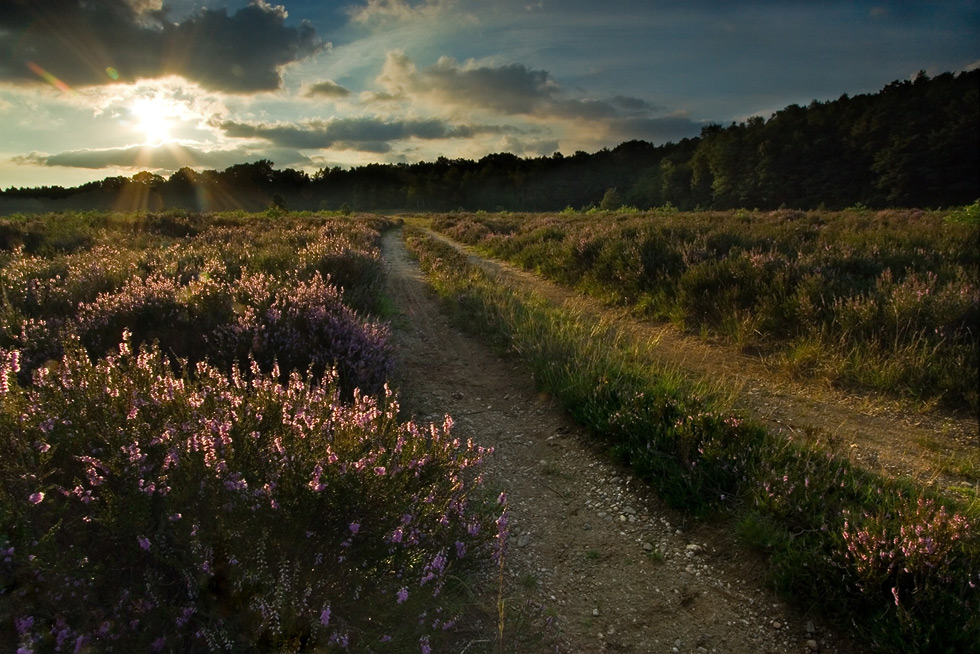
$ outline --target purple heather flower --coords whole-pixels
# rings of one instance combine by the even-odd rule
[[[324,626],[328,626],[330,621],[331,615],[331,611],[329,605],[322,611],[320,618],[320,623]]]
[[[408,596],[408,591],[406,587],[403,587],[397,591],[397,603],[399,604],[403,603],[407,600]]]
[[[29,501],[34,505],[38,504],[43,500],[45,496],[45,492],[35,492],[29,497]]]
[[[141,535],[137,537],[140,547],[147,552],[150,548],[150,540],[145,537]]]

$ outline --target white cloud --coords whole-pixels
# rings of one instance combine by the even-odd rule
[[[430,20],[438,17],[446,13],[455,7],[457,0],[425,0],[421,2],[411,3],[406,0],[367,0],[365,5],[352,7],[349,11],[352,20],[358,23],[367,24],[388,21],[399,21]]]

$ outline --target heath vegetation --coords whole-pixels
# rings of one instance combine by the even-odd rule
[[[902,396],[924,405],[938,404],[977,414],[980,306],[980,205],[950,212],[910,210],[871,211],[859,208],[837,212],[747,211],[682,213],[668,208],[650,212],[622,211],[524,215],[452,214],[435,218],[433,227],[482,251],[646,317],[669,320],[696,333],[721,336],[747,350],[767,356],[789,375]]]
[[[544,390],[554,395],[616,457],[629,465],[674,506],[698,515],[731,520],[741,542],[766,556],[768,581],[804,606],[821,608],[881,652],[974,651],[980,635],[980,506],[976,501],[944,495],[904,479],[884,477],[856,466],[838,446],[791,441],[727,407],[723,395],[652,364],[646,348],[610,323],[598,322],[572,310],[553,308],[526,289],[516,289],[482,271],[455,249],[418,230],[407,239],[435,287],[466,325],[521,357]],[[793,287],[793,262],[808,256],[836,266],[810,272],[828,281],[825,297],[813,294],[824,327],[808,336],[829,344],[859,341],[839,323],[837,306],[885,298],[891,311],[903,311],[896,286],[932,278],[930,268],[907,266],[889,279],[884,270],[898,267],[898,248],[831,221],[831,216],[694,215],[683,221],[669,214],[650,216],[447,216],[434,221],[440,229],[563,281],[610,295],[612,299],[723,331],[723,312],[767,306],[767,275],[784,275],[783,311],[797,311],[810,286]],[[912,231],[920,239],[938,239],[947,244],[945,265],[937,259],[929,293],[945,293],[939,270],[953,289],[965,284],[968,300],[945,300],[976,313],[976,282],[965,269],[966,246],[955,245],[955,229],[933,216],[933,230]],[[961,314],[961,321],[942,325],[965,352],[976,351],[975,332]],[[774,309],[769,333],[792,340],[795,328]],[[819,242],[795,256],[778,239],[799,230],[798,243]],[[924,317],[901,327],[923,339],[936,327]],[[850,240],[850,245],[834,243],[820,235],[823,226]],[[845,270],[870,266],[858,280],[848,280]],[[736,269],[763,287],[737,283]],[[895,321],[875,333],[894,338]],[[970,397],[965,383],[960,395],[943,394],[945,400]],[[928,310],[919,308],[900,315],[903,321]],[[867,216],[867,228],[889,216]],[[975,357],[969,380],[976,394]],[[888,350],[883,342],[867,346],[876,352]],[[754,222],[766,229],[751,237]],[[709,279],[694,292],[694,281]],[[881,260],[869,257],[876,246]]]
[[[0,269],[0,639],[20,651],[429,651],[448,638],[460,612],[460,572],[487,566],[503,545],[495,521],[501,512],[481,488],[480,463],[488,452],[453,435],[451,418],[432,426],[405,420],[386,381],[393,362],[385,325],[372,316],[383,270],[377,244],[386,220],[318,216],[70,214],[5,220]]]

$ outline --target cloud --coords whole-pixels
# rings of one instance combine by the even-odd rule
[[[559,150],[559,141],[555,139],[522,140],[513,136],[506,136],[497,143],[497,149],[501,152],[506,152],[520,156],[543,156],[550,155]]]
[[[471,64],[460,66],[453,58],[443,57],[433,66],[420,72],[412,61],[402,52],[395,51],[388,54],[378,81],[391,96],[420,95],[434,96],[436,100],[462,106],[479,107],[506,114],[530,114],[549,100],[556,85],[545,71],[534,71],[520,64],[515,64],[498,67],[478,66]]]
[[[647,116],[657,108],[642,99],[619,95],[606,100],[568,98],[547,71],[531,69],[522,64],[510,64],[499,66],[479,65],[473,62],[461,64],[449,57],[442,57],[432,66],[420,71],[403,52],[389,52],[377,82],[385,89],[384,99],[409,98],[413,96],[428,97],[439,103],[474,109],[480,109],[507,115],[521,115],[545,119],[554,118],[577,120],[610,120],[634,116]]]
[[[328,149],[356,150],[379,153],[385,153],[391,150],[391,142],[412,139],[432,140],[443,139],[468,139],[480,134],[501,134],[509,128],[494,126],[455,125],[436,119],[414,120],[383,120],[372,118],[349,118],[325,121],[313,120],[303,123],[253,124],[230,121],[221,122],[218,126],[229,137],[263,139],[281,147],[294,148],[299,150]]]
[[[339,98],[348,97],[351,93],[348,89],[330,80],[326,80],[318,83],[313,84],[307,87],[303,93],[304,96],[309,98],[318,97]]]
[[[362,6],[352,7],[349,11],[352,21],[365,24],[387,21],[407,21],[421,19],[432,19],[439,15],[456,4],[456,0],[424,0],[420,2],[409,2],[405,0],[369,0]]]
[[[200,9],[175,23],[168,20],[166,7],[158,0],[7,0],[0,18],[0,79],[20,83],[56,80],[67,86],[88,86],[176,74],[214,90],[242,93],[276,90],[281,86],[281,68],[321,52],[330,46],[319,38],[312,24],[304,20],[296,27],[286,27],[286,9],[256,0],[229,16],[227,9]]]
[[[113,168],[127,168],[157,170],[175,170],[185,166],[193,168],[215,168],[222,169],[246,160],[256,160],[267,157],[267,152],[259,153],[244,149],[222,150],[205,150],[177,144],[171,144],[157,147],[139,146],[132,146],[120,148],[72,150],[54,154],[48,154],[35,152],[13,158],[14,163],[21,165],[33,165],[92,169]]]

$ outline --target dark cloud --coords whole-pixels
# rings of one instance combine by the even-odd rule
[[[550,100],[555,87],[547,72],[529,69],[523,65],[515,64],[498,67],[461,68],[453,60],[443,59],[426,71],[418,79],[422,86],[453,98],[465,100],[465,104],[472,104],[509,114],[529,114]]]
[[[285,26],[285,9],[257,0],[231,15],[225,10],[202,9],[174,24],[159,3],[141,0],[5,0],[0,19],[0,79],[17,82],[39,81],[38,71],[43,71],[71,86],[83,86],[176,74],[212,89],[244,93],[279,89],[282,67],[315,54],[327,47],[307,20],[296,27]]]
[[[258,153],[242,149],[206,151],[190,147],[173,144],[159,147],[133,146],[123,148],[74,150],[53,154],[34,153],[14,158],[15,163],[31,165],[52,166],[93,169],[120,167],[156,170],[175,170],[185,166],[193,168],[217,168],[222,169],[243,161],[267,158],[268,152]]]
[[[355,118],[326,121],[311,121],[300,124],[254,124],[226,121],[217,125],[229,136],[239,138],[254,138],[266,140],[278,146],[299,149],[336,149],[359,150],[369,152],[389,152],[391,142],[414,138],[426,140],[470,138],[478,134],[502,133],[506,128],[494,126],[453,125],[437,119],[417,120],[398,120],[388,121],[371,118]]]
[[[304,92],[304,96],[312,98],[315,97],[333,97],[340,98],[349,96],[351,92],[342,86],[330,80],[326,80],[309,86]]]

